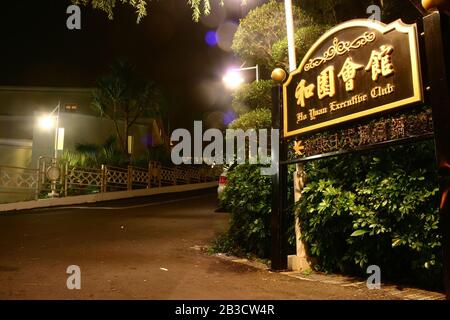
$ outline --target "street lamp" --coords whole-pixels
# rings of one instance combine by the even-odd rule
[[[244,67],[230,69],[223,78],[223,81],[227,87],[231,89],[235,89],[241,85],[244,81],[243,77],[241,76],[241,72],[251,70],[255,70],[256,74],[256,82],[259,82],[259,66],[257,65],[255,66],[242,68]]]
[[[49,115],[44,115],[46,116],[41,116],[38,121],[39,121],[39,127],[46,130],[52,129],[54,126],[54,117]]]
[[[38,122],[40,127],[45,130],[49,130],[55,127],[54,146],[54,159],[58,159],[58,151],[63,149],[64,128],[59,128],[60,108],[60,102],[53,110],[50,114],[40,117]]]
[[[47,177],[51,182],[51,193],[48,194],[52,198],[60,196],[57,192],[57,182],[61,175],[61,171],[58,165],[57,159],[59,150],[63,150],[64,132],[64,128],[59,128],[60,106],[60,101],[57,106],[53,110],[50,114],[43,116],[39,118],[39,125],[42,129],[49,130],[55,127],[54,150],[54,157],[51,165],[45,172]]]

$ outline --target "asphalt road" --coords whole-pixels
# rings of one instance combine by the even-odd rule
[[[147,199],[130,200],[98,205],[92,208],[66,208],[32,211],[22,213],[0,214],[0,299],[377,299],[383,297],[372,291],[304,281],[238,264],[219,257],[209,255],[198,248],[207,244],[219,233],[227,228],[228,214],[214,212],[217,202],[215,192],[201,195],[195,194]],[[78,265],[81,270],[81,290],[68,290],[66,284],[67,277],[66,270],[69,265]]]

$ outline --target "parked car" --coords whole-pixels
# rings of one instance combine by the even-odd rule
[[[219,177],[219,182],[218,191],[218,195],[220,199],[220,196],[224,191],[227,181],[227,171],[225,170]]]
[[[228,179],[227,176],[229,172],[235,168],[236,164],[231,164],[233,165],[225,165],[222,173],[219,177],[219,183],[218,190],[217,188],[219,199],[220,197],[220,196],[224,191],[227,184]]]

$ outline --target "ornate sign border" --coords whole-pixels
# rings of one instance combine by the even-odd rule
[[[318,41],[311,47],[303,59],[298,69],[289,74],[287,81],[283,85],[283,137],[286,138],[344,122],[374,114],[406,105],[423,102],[423,94],[421,72],[418,37],[418,33],[416,24],[410,25],[403,23],[400,19],[388,25],[377,21],[362,19],[356,19],[341,24],[333,28],[320,37]],[[384,34],[396,30],[402,33],[408,34],[409,38],[411,59],[411,65],[413,78],[412,81],[414,91],[414,95],[408,98],[352,114],[331,120],[318,124],[309,126],[288,132],[287,120],[288,114],[287,110],[288,106],[287,88],[290,84],[294,76],[300,73],[304,69],[306,65],[310,65],[317,57],[312,56],[320,45],[325,41],[329,39],[338,32],[353,27],[367,27],[369,31],[374,29]]]

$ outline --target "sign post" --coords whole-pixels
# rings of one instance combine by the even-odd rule
[[[444,266],[444,279],[447,299],[450,299],[450,199],[450,120],[450,63],[449,59],[450,55],[450,26],[448,16],[442,15],[437,11],[432,13],[424,18],[424,29],[428,76],[430,95],[430,101],[432,106],[435,138],[436,153],[438,168],[438,175],[440,191],[440,228],[443,238],[442,242]]]
[[[285,211],[287,200],[287,166],[281,165],[281,160],[282,162],[286,153],[286,145],[281,139],[279,149],[272,145],[271,151],[272,163],[277,163],[277,173],[272,176],[272,194],[271,227],[271,270],[283,270],[287,269],[286,236],[284,233],[285,220]],[[282,112],[282,99],[281,82],[285,80],[286,74],[283,69],[275,69],[272,75],[272,79],[276,82],[272,89],[272,129],[278,129],[281,133],[283,129]]]

